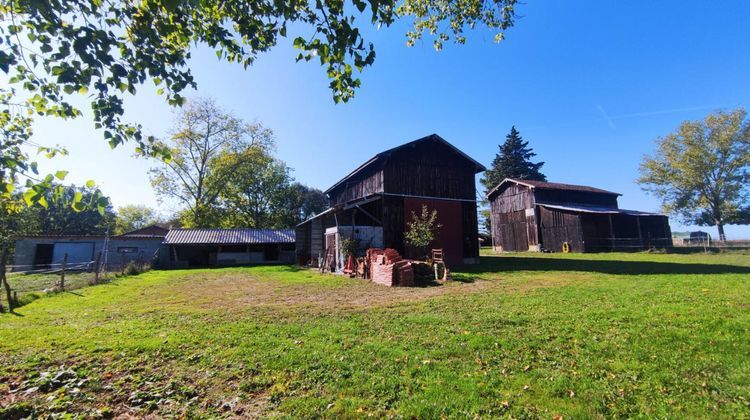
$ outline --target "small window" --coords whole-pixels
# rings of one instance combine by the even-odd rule
[[[137,253],[138,251],[138,247],[118,247],[117,250],[118,253]]]

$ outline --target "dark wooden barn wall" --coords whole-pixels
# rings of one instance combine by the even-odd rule
[[[603,214],[586,214],[582,216],[584,231],[585,248],[587,252],[640,250],[654,247],[661,248],[672,246],[671,233],[667,217],[658,215],[650,216],[639,216],[624,214],[607,215]]]
[[[343,184],[337,187],[333,190],[329,192],[330,205],[333,206],[361,198],[369,196],[376,193],[380,193],[384,191],[383,169],[375,165],[375,167],[364,170],[348,180]]]
[[[382,201],[382,219],[383,225],[384,247],[396,249],[399,253],[404,254],[404,225],[405,221],[404,214],[404,197],[391,197],[385,196]]]
[[[304,264],[309,260],[311,253],[311,223],[306,223],[295,227],[295,244],[298,263]]]
[[[548,190],[549,189],[535,188],[534,193],[536,203],[557,204],[574,204],[596,206],[618,209],[617,195],[580,191]]]
[[[462,202],[462,218],[463,224],[462,228],[464,240],[463,243],[463,258],[479,258],[478,222],[476,202]]]
[[[644,244],[646,248],[656,247],[657,248],[669,247],[673,246],[671,229],[668,218],[667,216],[656,215],[654,216],[641,216],[640,219],[641,232],[644,239]]]
[[[587,192],[533,189],[521,185],[511,184],[493,196],[490,201],[493,239],[496,247],[500,247],[504,251],[524,251],[537,244],[556,252],[562,251],[562,243],[568,242],[572,252],[593,252],[617,250],[633,250],[672,246],[670,229],[667,216],[638,216],[622,214],[596,214],[545,208],[537,203],[560,204],[574,204],[618,208],[616,195]]]
[[[541,239],[541,246],[554,252],[561,252],[563,248],[563,243],[568,242],[571,252],[585,252],[584,241],[583,228],[580,215],[576,213],[565,211],[548,209],[544,207],[539,207]]]
[[[451,148],[438,141],[425,141],[394,151],[388,156],[384,156],[328,193],[331,207],[384,192],[381,200],[363,205],[372,216],[382,222],[384,239],[384,245],[405,254],[404,235],[408,213],[405,207],[405,200],[425,199],[429,197],[468,200],[472,202],[439,200],[439,206],[447,206],[444,212],[447,216],[454,208],[456,214],[441,222],[449,232],[459,232],[456,237],[456,248],[449,254],[455,259],[475,258],[479,256],[475,176],[476,164]],[[373,219],[357,211],[355,223],[359,225],[376,224]],[[352,209],[339,213],[339,224],[351,225]]]
[[[431,197],[465,199],[476,200],[475,171],[475,165],[441,143],[431,142],[424,142],[407,149],[397,151],[387,159],[384,169],[384,189],[386,193]]]

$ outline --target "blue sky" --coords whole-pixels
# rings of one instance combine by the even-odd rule
[[[428,39],[409,49],[404,42],[408,21],[376,31],[370,27],[365,34],[376,45],[377,61],[361,75],[362,87],[350,103],[334,105],[323,68],[316,63],[294,63],[296,52],[287,39],[245,71],[241,66],[219,62],[211,50],[196,48],[192,64],[199,87],[197,95],[213,97],[220,105],[249,121],[256,120],[275,130],[279,157],[294,169],[293,175],[304,184],[325,189],[376,152],[435,132],[487,166],[513,124],[546,164],[543,170],[551,181],[586,184],[621,192],[620,207],[651,211],[659,210],[659,202],[634,184],[642,156],[653,151],[654,139],[675,129],[682,120],[699,119],[715,109],[750,108],[750,55],[746,44],[750,36],[750,1],[632,1],[530,1],[517,7],[521,16],[500,45],[493,42],[493,34],[481,28],[470,33],[467,45],[447,45],[437,54]],[[35,129],[35,142],[67,145],[71,156],[42,164],[45,169],[69,169],[72,182],[95,179],[116,204],[146,204],[167,212],[175,209],[168,203],[158,204],[148,181],[149,162],[133,158],[129,146],[111,151],[86,117],[75,121],[40,120]],[[164,137],[171,126],[172,110],[146,85],[137,96],[128,100],[128,118],[144,125],[148,133]],[[729,238],[750,238],[750,227],[728,227]],[[671,220],[673,231],[686,228],[676,219]]]

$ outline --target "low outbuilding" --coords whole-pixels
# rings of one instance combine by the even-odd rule
[[[166,268],[180,268],[243,265],[262,263],[294,263],[295,235],[294,229],[249,229],[245,228],[227,229],[196,228],[194,229],[171,229],[164,239],[162,252],[160,253],[159,264]]]
[[[21,236],[16,239],[14,260],[12,270],[25,272],[59,267],[63,260],[67,256],[66,264],[71,267],[92,265],[98,256],[111,270],[123,267],[131,261],[139,261],[149,264],[156,258],[168,229],[156,225],[152,225],[120,235],[109,236],[103,235],[41,235]]]

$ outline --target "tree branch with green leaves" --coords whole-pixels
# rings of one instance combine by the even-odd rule
[[[0,150],[0,192],[2,200],[10,200],[7,191],[17,175],[27,176],[40,192],[49,187],[43,182],[33,182],[32,159],[15,147],[29,142],[34,117],[78,118],[83,114],[72,99],[83,98],[90,104],[95,126],[112,148],[129,141],[135,141],[137,152],[167,160],[171,157],[169,147],[144,134],[141,125],[126,120],[124,99],[149,84],[172,106],[181,106],[185,101],[184,90],[197,88],[189,63],[193,46],[202,45],[213,49],[219,59],[249,67],[260,55],[278,44],[281,38],[293,38],[293,45],[300,50],[297,60],[318,59],[329,79],[333,98],[337,103],[351,100],[360,84],[359,73],[375,62],[375,48],[361,33],[362,22],[376,27],[389,26],[397,19],[411,19],[414,27],[405,35],[409,46],[426,36],[434,38],[434,45],[439,51],[447,40],[464,43],[466,31],[482,25],[494,32],[497,42],[514,23],[516,0],[481,1],[477,0],[351,0],[311,1],[225,0],[152,0],[130,1],[91,0],[0,0],[0,75],[9,82],[0,89],[0,127],[11,146]]]

